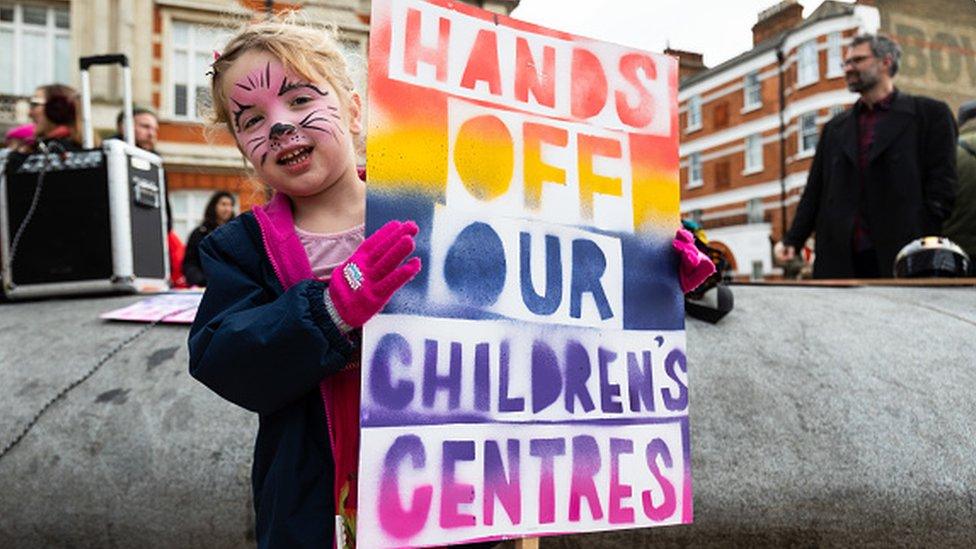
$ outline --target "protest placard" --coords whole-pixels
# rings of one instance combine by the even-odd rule
[[[553,31],[447,1],[373,0],[369,84],[367,232],[392,219],[414,219],[420,227],[416,252],[424,268],[364,329],[357,541],[360,547],[429,546],[468,541],[690,523],[692,501],[683,301],[670,241],[679,225],[677,63],[671,58]]]

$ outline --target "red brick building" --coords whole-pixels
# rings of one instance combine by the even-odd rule
[[[701,221],[711,239],[730,251],[737,276],[762,276],[774,271],[771,256],[772,243],[782,237],[784,225],[791,219],[803,190],[822,125],[836,113],[852,105],[858,96],[847,91],[842,68],[843,49],[853,36],[861,32],[877,32],[880,18],[876,7],[862,3],[850,4],[827,0],[804,20],[801,6],[794,0],[786,0],[760,13],[753,30],[754,48],[713,68],[704,68],[699,54],[668,50],[680,58],[681,191],[683,216]]]

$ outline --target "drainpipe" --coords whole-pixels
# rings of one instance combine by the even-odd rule
[[[274,13],[274,0],[265,0],[265,4],[266,18],[268,20],[272,20]]]
[[[787,167],[786,148],[786,123],[785,114],[786,102],[784,65],[785,67],[785,54],[783,47],[786,38],[785,34],[777,46],[778,78],[779,114],[779,141],[780,163],[780,202],[781,224],[781,235],[779,240],[783,239],[787,231],[786,212],[786,179],[787,175],[786,171]]]

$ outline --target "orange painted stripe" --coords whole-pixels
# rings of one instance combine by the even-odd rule
[[[256,12],[262,12],[266,11],[266,4],[265,0],[238,0],[243,7]],[[289,11],[296,11],[302,9],[299,4],[283,2],[276,0],[273,5],[272,9],[277,14]]]
[[[265,204],[268,198],[264,187],[245,172],[235,173],[215,173],[184,171],[178,171],[182,168],[167,169],[166,175],[167,184],[171,190],[222,190],[236,194],[239,201],[239,211],[243,212],[249,210],[255,206]]]
[[[208,188],[232,190],[236,191],[249,182],[247,175],[241,174],[213,173],[206,173],[194,171],[173,171],[180,169],[170,169],[166,171],[166,180],[168,185],[173,189]]]
[[[203,124],[188,122],[178,122],[170,121],[168,122],[161,122],[158,134],[159,140],[183,143],[215,144],[226,145],[234,145],[235,141],[225,128],[220,128],[213,132],[210,140],[205,133]],[[156,102],[158,94],[154,94],[154,102]]]

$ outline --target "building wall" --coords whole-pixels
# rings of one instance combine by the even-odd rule
[[[903,51],[901,71],[896,81],[899,86],[909,92],[935,97],[947,102],[956,111],[961,103],[976,98],[976,3],[971,0],[928,0],[924,2],[900,0],[875,0],[880,12],[882,31],[891,35],[901,44]]]

